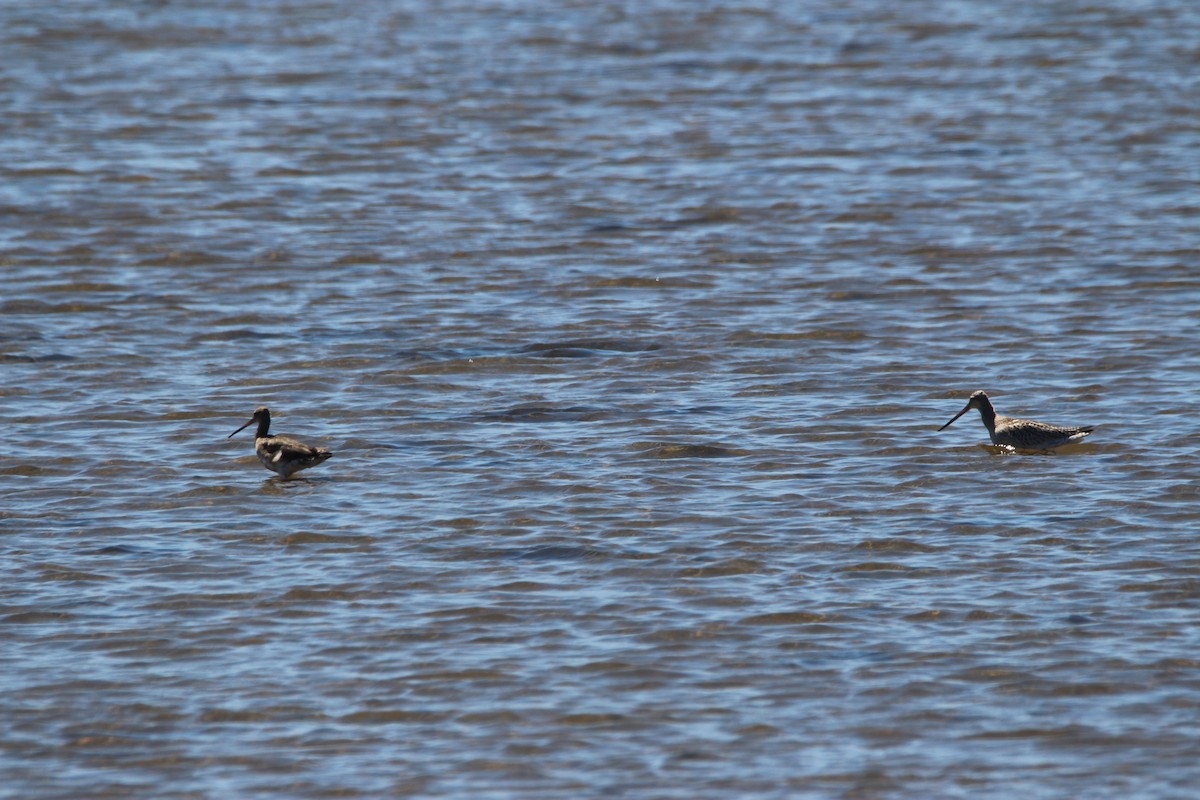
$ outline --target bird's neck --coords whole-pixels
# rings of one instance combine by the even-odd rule
[[[265,416],[259,419],[256,435],[256,438],[265,438],[269,436],[270,418],[269,416]]]
[[[979,411],[984,425],[991,434],[995,429],[996,413],[993,407],[989,403],[979,407]]]

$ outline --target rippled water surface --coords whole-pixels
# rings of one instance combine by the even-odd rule
[[[1193,797],[1200,780],[1200,513],[1196,387],[1200,376],[1199,7],[1190,2],[503,2],[4,3],[0,91],[0,414],[6,432],[0,474],[0,795],[5,797],[906,798]],[[998,452],[974,412],[936,432],[981,387],[1004,414],[1099,427],[1084,443],[1047,456]],[[272,407],[276,430],[336,451],[328,462],[283,483],[257,463],[250,431],[226,438],[259,404]]]

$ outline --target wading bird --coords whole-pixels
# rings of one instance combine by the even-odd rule
[[[966,406],[953,418],[938,430],[943,430],[973,408],[979,410],[983,422],[994,445],[1003,446],[1024,450],[1044,451],[1080,441],[1094,430],[1094,426],[1067,427],[1052,425],[1032,420],[1012,418],[997,414],[987,394],[981,390],[971,395]]]
[[[310,446],[290,437],[271,435],[269,431],[271,419],[268,407],[262,406],[257,408],[248,422],[226,438],[230,438],[252,424],[257,423],[255,443],[255,452],[262,464],[268,469],[286,479],[296,472],[321,463],[332,456],[333,452],[327,449]]]

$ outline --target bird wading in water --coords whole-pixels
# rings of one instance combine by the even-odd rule
[[[953,418],[938,430],[943,430],[973,408],[978,410],[993,444],[1023,450],[1044,451],[1079,442],[1094,430],[1094,426],[1068,427],[1052,425],[1032,420],[1007,417],[997,414],[987,394],[981,390],[971,395],[966,406]]]
[[[286,479],[297,472],[319,464],[331,457],[334,453],[328,449],[313,447],[290,437],[272,435],[269,431],[271,419],[269,409],[264,406],[257,408],[249,421],[226,438],[230,438],[256,422],[255,452],[263,466]]]

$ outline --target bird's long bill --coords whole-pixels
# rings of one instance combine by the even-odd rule
[[[942,426],[938,430],[939,432],[949,426],[958,419],[966,413],[971,407],[969,403],[968,405],[948,422]]]
[[[252,419],[236,430],[226,438],[230,438],[243,430],[248,427],[256,421],[253,417]]]

